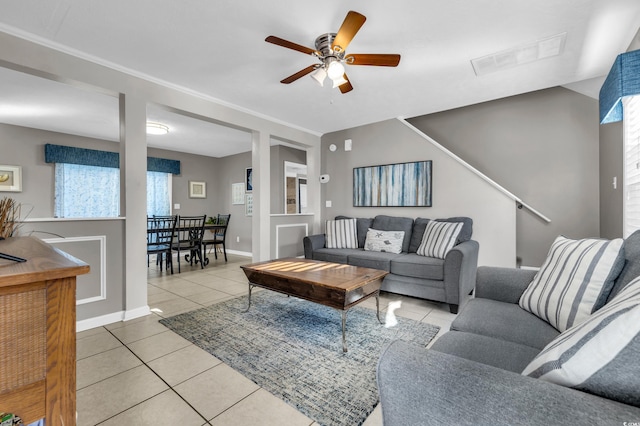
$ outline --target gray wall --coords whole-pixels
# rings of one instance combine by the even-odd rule
[[[600,126],[600,220],[600,233],[602,238],[621,238],[623,234],[623,183],[624,179],[623,168],[624,156],[623,125],[621,121]],[[615,176],[617,181],[617,188],[613,189],[613,180]]]
[[[323,203],[330,200],[333,207],[322,207],[322,220],[330,219],[338,215],[346,215],[354,217],[373,217],[377,215],[391,215],[408,217],[441,218],[457,216],[470,216],[474,221],[473,239],[480,243],[479,265],[514,267],[516,262],[515,229],[515,202],[454,159],[417,134],[399,120],[395,119],[327,134],[322,137],[322,152],[321,173],[330,174],[330,182],[321,185]],[[433,175],[432,188],[432,207],[353,207],[353,168],[358,167],[416,161],[432,160]],[[353,151],[344,152],[344,139],[352,139]],[[333,143],[340,147],[334,152],[330,152],[328,146]]]
[[[408,121],[552,220],[548,225],[523,209],[517,212],[517,254],[523,265],[538,266],[543,262],[553,239],[560,234],[573,238],[596,237],[600,236],[599,191],[599,149],[598,104],[596,100],[563,88],[553,88],[444,112],[413,118]]]

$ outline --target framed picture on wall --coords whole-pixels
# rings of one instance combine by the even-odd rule
[[[353,168],[353,207],[432,207],[432,160],[424,161]]]
[[[21,166],[0,165],[0,191],[11,192],[22,192],[22,179]]]
[[[194,181],[189,181],[189,198],[206,198],[206,182]]]
[[[246,192],[251,192],[253,188],[252,179],[252,168],[246,168],[245,179]]]

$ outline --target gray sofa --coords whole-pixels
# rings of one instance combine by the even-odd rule
[[[434,219],[437,221],[460,222],[464,224],[458,238],[457,243],[443,259],[421,256],[416,254],[429,219],[400,217],[379,215],[374,218],[356,218],[358,249],[345,249],[325,248],[325,233],[304,237],[304,246],[305,258],[384,270],[390,272],[383,281],[381,289],[390,292],[447,303],[452,313],[457,313],[459,307],[467,301],[475,285],[479,244],[471,239],[473,221],[467,217],[456,217],[444,219]],[[363,250],[368,228],[385,231],[405,231],[401,254],[397,254]],[[337,216],[336,219],[345,219],[345,216]]]
[[[517,301],[533,278],[535,271],[503,268],[478,267],[475,299],[469,302],[453,322],[450,330],[440,337],[429,350],[396,340],[384,350],[379,361],[377,374],[384,425],[472,424],[477,425],[558,425],[563,424],[596,425],[620,425],[640,422],[640,403],[626,404],[610,399],[519,374],[529,363],[559,332],[546,322],[520,308]],[[624,241],[625,265],[615,282],[608,301],[633,279],[640,275],[640,230]],[[620,380],[629,380],[637,401],[640,401],[640,377],[624,377]],[[636,353],[628,361],[636,364],[640,369],[640,356]]]

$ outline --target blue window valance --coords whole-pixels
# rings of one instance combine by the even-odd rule
[[[45,144],[45,162],[50,163],[59,163],[76,164],[105,167],[119,168],[119,153],[89,149],[49,144]],[[176,174],[180,174],[180,161],[153,157],[147,157],[147,170],[152,171]]]
[[[623,109],[622,98],[626,96],[631,96],[640,94],[640,50],[636,50],[618,55],[600,91],[599,98],[600,124],[602,124],[619,121],[623,120]]]

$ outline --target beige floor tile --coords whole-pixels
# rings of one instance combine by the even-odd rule
[[[96,335],[104,332],[106,328],[100,327],[96,327],[91,329],[85,330],[76,334],[76,338],[77,340]]]
[[[367,418],[363,424],[362,426],[383,426],[382,417],[382,413],[380,404],[378,404],[374,410]]]
[[[212,355],[196,346],[192,344],[191,345],[156,359],[148,363],[148,366],[154,371],[166,382],[171,386],[174,386],[185,381],[221,363],[221,361]]]
[[[206,305],[229,298],[230,295],[221,291],[212,289],[207,289],[209,290],[202,293],[186,296],[184,297],[194,302],[202,305]]]
[[[171,331],[167,331],[136,341],[127,346],[144,362],[148,362],[191,345],[191,343],[177,334]]]
[[[124,425],[147,426],[173,425],[180,426],[202,426],[205,422],[204,418],[199,415],[172,390],[168,390],[123,412],[101,424],[101,426],[120,426]]]
[[[180,297],[179,298],[158,302],[153,304],[149,304],[149,306],[153,311],[158,313],[164,317],[170,316],[178,313],[199,308],[202,306],[187,299]]]
[[[153,315],[146,315],[143,320],[130,323],[125,321],[123,326],[116,329],[111,330],[111,333],[124,343],[128,344],[151,336],[168,331],[168,328],[158,322],[159,318]]]
[[[88,357],[77,361],[76,376],[77,389],[82,389],[88,386],[131,369],[143,363],[127,348],[122,346],[117,348]]]
[[[420,321],[428,314],[409,310],[403,307],[401,307],[395,310],[394,309],[394,313],[397,317],[401,317],[411,319],[416,321]]]
[[[77,391],[78,426],[93,426],[118,414],[168,389],[167,385],[160,380],[152,371],[145,366],[139,366],[127,371]]]
[[[224,411],[257,390],[258,386],[225,364],[220,364],[201,374],[178,385],[174,388],[180,395],[209,420],[217,416]]]
[[[263,389],[261,389],[253,393],[210,421],[211,426],[252,426],[256,425],[267,426],[309,426],[313,421],[288,404]]]
[[[222,277],[212,276],[208,281],[204,281],[200,283],[202,285],[212,289],[219,289],[225,287],[235,286],[247,288],[247,284],[245,282],[244,284]]]
[[[78,360],[122,346],[122,343],[115,338],[110,332],[103,328],[100,332],[78,340],[76,346],[76,359]]]
[[[173,284],[164,289],[172,293],[183,297],[199,293],[200,293],[209,289],[202,285],[197,284],[190,281],[185,280],[185,281]]]

